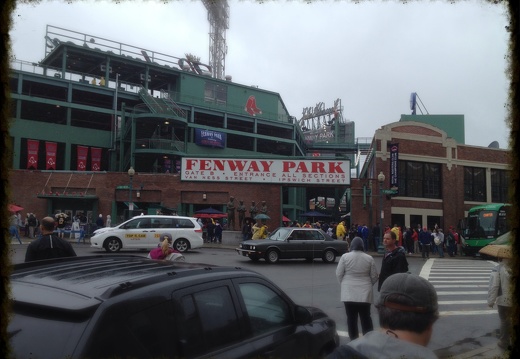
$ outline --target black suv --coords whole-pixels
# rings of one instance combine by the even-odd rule
[[[332,351],[339,343],[335,322],[319,309],[297,305],[278,287],[262,275],[247,269],[151,260],[136,256],[118,256],[109,255],[67,258],[18,264],[14,266],[10,281],[12,292],[12,315],[7,329],[13,358],[192,358],[196,357],[219,358],[307,358],[324,356]]]

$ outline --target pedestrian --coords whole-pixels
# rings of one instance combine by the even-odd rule
[[[215,233],[215,224],[212,218],[210,218],[206,226],[207,230],[207,239],[208,243],[212,243],[214,241]]]
[[[385,248],[385,253],[383,258],[379,277],[378,290],[380,290],[383,283],[386,279],[393,274],[407,272],[408,270],[408,263],[406,257],[406,252],[404,248],[397,245],[397,237],[395,231],[389,231],[384,234],[383,239],[383,244]]]
[[[74,236],[77,241],[78,245],[80,242],[81,238],[81,234],[79,218],[74,218],[72,224],[71,229],[71,233],[74,233]]]
[[[18,218],[16,214],[12,214],[10,218],[10,225],[9,230],[11,238],[12,239],[13,237],[17,239],[20,245],[22,242],[19,233]]]
[[[440,258],[444,258],[444,253],[443,249],[444,245],[444,235],[441,228],[440,228],[436,225],[434,230],[432,233],[433,240],[438,253]]]
[[[394,225],[391,229],[391,231],[395,233],[398,241],[397,245],[400,246],[402,246],[402,233],[401,228],[397,225],[399,224],[394,224]]]
[[[249,219],[246,219],[242,227],[242,237],[243,241],[251,239],[252,235],[251,223]]]
[[[413,230],[412,229],[411,227],[406,227],[405,225],[405,230],[403,234],[403,239],[407,253],[410,254],[412,254],[414,250]]]
[[[511,263],[509,258],[503,258],[493,270],[490,277],[487,302],[489,307],[493,308],[494,304],[497,304],[499,319],[500,317],[500,329],[499,340],[497,344],[501,349],[508,349],[511,344],[512,318],[513,314],[512,301],[511,282],[512,272]]]
[[[429,259],[430,250],[432,238],[431,234],[425,226],[419,233],[419,241],[421,245],[422,251],[422,258],[425,259]]]
[[[105,226],[107,227],[111,227],[111,215],[107,215],[106,218]]]
[[[336,236],[338,240],[340,240],[345,241],[346,231],[345,227],[345,223],[346,222],[342,221],[336,226]]]
[[[252,238],[253,240],[262,239],[266,238],[268,234],[268,228],[266,224],[259,221],[258,221],[253,225],[252,230]]]
[[[379,301],[376,307],[378,311],[380,329],[372,331],[361,337],[337,348],[326,359],[355,358],[367,358],[390,359],[400,358],[431,359],[437,358],[436,354],[427,346],[431,339],[433,331],[433,325],[439,317],[437,294],[432,284],[422,277],[406,273],[399,273],[391,276],[385,281],[381,289]]]
[[[214,229],[215,237],[215,242],[221,244],[222,242],[222,235],[223,229],[221,225],[218,220],[217,220],[215,224],[215,231]]]
[[[27,219],[28,226],[29,232],[29,238],[31,238],[31,239],[35,238],[35,230],[37,223],[36,217],[33,213],[29,213]]]
[[[66,216],[64,213],[60,213],[56,215],[56,221],[55,226],[57,229],[58,233],[58,237],[63,238],[64,238],[65,229],[66,221]]]
[[[99,230],[99,228],[103,228],[104,227],[104,223],[102,214],[99,214],[97,219],[96,220],[96,226]]]
[[[361,238],[355,237],[352,241],[350,247],[350,251],[342,255],[339,261],[336,271],[336,276],[340,284],[341,290],[341,300],[344,304],[347,318],[347,323],[348,333],[351,340],[355,339],[359,337],[358,324],[358,316],[360,321],[363,335],[373,330],[373,324],[370,312],[373,301],[373,285],[378,281],[378,275],[375,263],[374,258],[364,252],[364,246]]]
[[[185,259],[183,255],[178,251],[172,248],[173,244],[173,240],[171,234],[167,233],[160,234],[161,241],[158,246],[158,247],[151,250],[148,255],[148,258],[158,260],[177,260],[184,261]]]
[[[369,251],[368,239],[369,235],[369,230],[368,228],[364,223],[361,227],[361,237],[363,241],[364,249],[365,253]]]
[[[454,257],[456,254],[456,241],[454,233],[453,226],[450,226],[444,237],[447,251],[450,257]]]
[[[413,253],[416,254],[420,253],[419,246],[419,242],[418,237],[419,239],[419,233],[417,229],[418,228],[413,228],[412,231],[413,249]]]
[[[29,219],[30,213],[27,213],[23,223],[24,233],[24,237],[28,237],[30,236],[29,225]],[[21,236],[21,233],[20,234]]]
[[[48,259],[64,257],[73,257],[77,255],[69,242],[62,238],[54,235],[55,223],[54,219],[51,217],[44,217],[41,221],[40,226],[41,236],[30,243],[27,249],[25,257],[25,262],[28,262],[38,260]]]
[[[381,229],[380,224],[378,221],[374,227],[373,227],[372,231],[373,243],[375,251],[377,251],[379,247],[379,245],[381,241]]]

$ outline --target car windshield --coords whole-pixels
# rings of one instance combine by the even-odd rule
[[[271,233],[267,239],[278,241],[283,241],[287,238],[289,234],[292,230],[292,228],[284,227],[280,227]]]

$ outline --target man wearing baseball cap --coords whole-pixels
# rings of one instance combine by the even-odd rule
[[[377,306],[381,328],[367,333],[363,336],[339,348],[328,357],[328,359],[351,358],[381,358],[432,359],[437,358],[434,352],[426,347],[431,339],[434,323],[439,318],[437,295],[433,285],[425,279],[416,275],[405,273],[398,273],[392,275],[385,280],[380,291],[380,296]]]

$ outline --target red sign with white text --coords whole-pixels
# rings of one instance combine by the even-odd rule
[[[56,163],[57,143],[55,142],[46,142],[46,170],[56,170]]]
[[[38,167],[38,159],[39,145],[39,141],[37,140],[32,140],[28,139],[27,142],[28,155],[27,164],[27,169],[37,169]]]
[[[181,180],[188,181],[211,181],[264,183],[299,184],[344,185],[350,185],[350,161],[318,160],[284,160],[238,159],[182,158]]]
[[[77,171],[85,171],[86,169],[87,160],[88,152],[88,147],[84,146],[77,146]]]
[[[94,171],[99,171],[101,170],[100,165],[101,165],[101,161],[102,149],[100,148],[91,147],[91,170]]]

